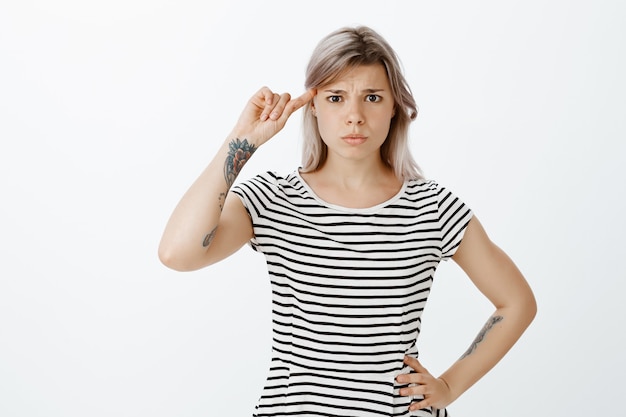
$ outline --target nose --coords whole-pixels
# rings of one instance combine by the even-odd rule
[[[357,102],[353,102],[352,104],[348,106],[347,110],[346,119],[346,125],[360,125],[364,124],[364,117],[363,112],[361,107],[361,103]]]

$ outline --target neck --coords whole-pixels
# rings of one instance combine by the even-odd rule
[[[358,190],[364,188],[370,187],[375,184],[394,182],[398,181],[392,169],[384,164],[380,158],[368,163],[361,161],[342,160],[340,161],[335,160],[330,156],[321,167],[317,171],[318,175],[336,184],[337,186],[347,190]]]

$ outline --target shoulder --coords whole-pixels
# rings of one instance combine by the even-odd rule
[[[446,260],[453,256],[461,242],[468,225],[473,216],[471,208],[453,192],[445,186],[441,185],[438,181],[431,179],[423,179],[419,180],[409,181],[409,189],[413,190],[416,199],[423,199],[424,204],[428,204],[435,214],[437,218],[441,242],[441,255],[443,260]]]
[[[455,194],[447,187],[443,185],[434,179],[413,179],[407,181],[407,193],[424,197],[436,197],[440,201],[446,200],[447,198],[454,197],[456,198]]]
[[[233,189],[250,188],[260,188],[258,187],[277,189],[292,189],[301,187],[300,182],[295,173],[281,174],[274,171],[267,171],[238,182],[233,187]]]
[[[304,187],[295,172],[287,174],[280,174],[274,171],[266,171],[255,176],[236,183],[231,190],[234,193],[245,199],[263,201],[264,205],[281,200],[290,200],[294,198],[302,198],[304,191]]]
[[[411,201],[417,204],[425,207],[427,206],[439,213],[440,220],[446,222],[452,217],[455,222],[460,218],[470,218],[472,215],[472,211],[466,204],[463,199],[459,198],[456,193],[445,186],[441,185],[437,180],[431,179],[417,179],[407,181],[406,198]]]
[[[406,193],[409,198],[414,199],[420,199],[437,198],[444,188],[435,180],[431,179],[412,179],[406,181]]]
[[[435,180],[431,179],[418,178],[416,179],[411,179],[407,180],[407,187],[412,189],[421,190],[429,190],[436,189],[439,185]]]

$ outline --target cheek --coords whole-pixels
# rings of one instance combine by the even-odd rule
[[[315,122],[317,126],[317,129],[319,133],[323,140],[327,135],[328,127],[327,125],[326,120],[323,116],[318,113],[315,118]]]
[[[337,123],[337,117],[333,117],[333,114],[329,114],[328,112],[320,112],[322,113],[318,113],[316,118],[317,122],[318,128],[320,131],[329,129],[334,127]]]
[[[376,125],[382,130],[387,129],[389,129],[390,126],[393,118],[393,116],[391,112],[381,112],[376,116],[375,121]]]

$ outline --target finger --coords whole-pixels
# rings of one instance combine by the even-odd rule
[[[279,98],[271,112],[269,116],[270,119],[275,120],[279,119],[282,115],[287,105],[291,99],[290,93],[285,93],[281,95],[280,94]]]
[[[411,373],[407,374],[401,374],[396,377],[396,381],[399,383],[408,384],[425,384],[428,380],[428,376],[421,373]]]
[[[424,396],[427,392],[427,387],[424,385],[414,385],[416,386],[401,388],[398,393],[402,396],[417,396],[419,395]]]
[[[256,102],[258,105],[262,105],[262,106],[270,104],[272,104],[273,97],[274,93],[273,94],[272,90],[265,86],[263,86],[257,91],[252,100]]]
[[[316,90],[310,89],[300,96],[296,98],[291,100],[287,105],[286,109],[285,109],[288,116],[302,107],[312,100],[316,94]]]
[[[318,90],[314,89],[309,89],[304,93],[300,96],[294,99],[290,102],[290,109],[292,112],[297,110],[308,103],[310,101],[314,98]]]
[[[260,121],[264,121],[268,119],[276,104],[279,100],[280,98],[279,94],[269,92],[272,93],[266,97],[265,100],[265,105],[263,111],[260,116]]]
[[[424,373],[428,374],[428,371],[421,364],[416,358],[406,355],[404,359],[404,363],[420,373]]]
[[[274,95],[273,91],[269,88],[265,86],[259,90],[259,94],[261,95],[263,100],[266,105],[271,105],[273,100]]]
[[[258,90],[256,94],[251,98],[251,103],[258,108],[265,110],[268,105],[269,107],[272,103],[274,94],[268,87],[264,86]],[[258,118],[262,121],[266,120],[269,113],[262,111]]]
[[[409,407],[409,411],[414,411],[426,408],[432,406],[432,402],[427,398],[425,398],[420,401],[417,402],[413,402]]]

